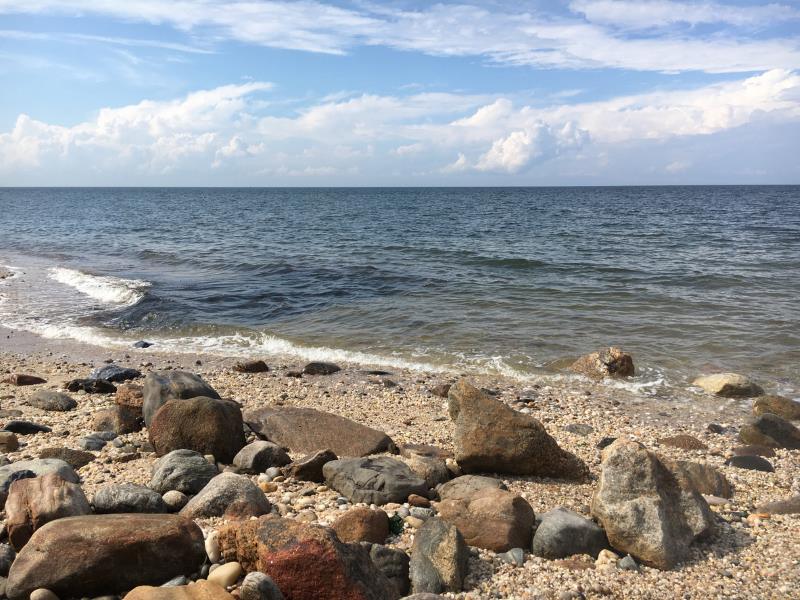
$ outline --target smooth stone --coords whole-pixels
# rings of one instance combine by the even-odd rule
[[[93,436],[86,436],[78,440],[78,444],[82,450],[91,451],[100,451],[106,446],[107,442],[99,437]]]
[[[12,420],[5,425],[3,429],[21,435],[30,435],[40,433],[49,433],[53,431],[50,427],[27,421],[19,420]]]
[[[342,459],[326,463],[323,468],[326,485],[340,493],[354,503],[360,502],[381,505],[391,502],[404,503],[411,493],[427,496],[428,490],[424,480],[415,475],[405,463],[389,457],[378,457],[376,458],[364,458]]]
[[[210,562],[213,564],[220,561],[221,557],[217,535],[218,535],[216,531],[212,531],[205,540],[205,550]]]
[[[332,363],[322,362],[309,362],[303,369],[303,374],[308,375],[330,375],[340,371],[340,367]]]
[[[57,473],[63,480],[73,483],[79,483],[79,477],[72,467],[61,459],[47,458],[37,460],[19,461],[0,467],[0,510],[4,506],[6,499],[9,487],[14,480],[21,474],[26,474],[30,473],[32,477],[36,477],[51,473]]]
[[[56,594],[49,590],[44,588],[40,588],[33,591],[30,595],[30,600],[59,600],[59,598]]]
[[[207,460],[202,454],[191,450],[181,449],[170,452],[153,463],[151,480],[148,486],[162,494],[174,490],[189,495],[198,494],[219,472],[218,468]]]
[[[757,445],[746,445],[733,448],[732,452],[734,456],[762,456],[768,458],[772,458],[776,457],[775,451],[772,447]]]
[[[465,500],[479,490],[489,488],[507,490],[508,488],[502,480],[486,476],[472,475],[464,475],[453,479],[437,488],[441,500]]]
[[[122,367],[112,364],[110,364],[94,370],[89,374],[89,379],[104,380],[112,383],[123,382],[143,376],[141,372],[135,369]]]
[[[384,543],[389,534],[389,519],[386,512],[380,509],[374,510],[364,507],[354,507],[336,519],[331,526],[341,541],[346,542],[368,542],[380,544]]]
[[[498,556],[502,561],[515,566],[524,566],[524,550],[521,548],[513,548],[508,551],[504,553],[499,554]]]
[[[325,449],[305,456],[284,468],[283,472],[288,476],[300,480],[320,483],[324,481],[323,468],[325,464],[338,458],[336,454],[331,450]],[[266,470],[266,475],[270,476],[270,481],[281,473],[276,467],[271,467]]]
[[[564,431],[578,435],[585,436],[589,435],[594,432],[594,428],[587,424],[576,423],[572,423],[562,427]]]
[[[26,386],[43,384],[47,382],[44,378],[26,374],[14,374],[2,380],[2,383],[6,383],[17,386]]]
[[[239,589],[240,596],[240,600],[285,600],[283,595],[275,583],[270,577],[263,573],[258,571],[253,571],[246,575]]]
[[[617,562],[617,568],[628,571],[633,571],[638,572],[640,569],[634,558],[629,554],[628,554]]]
[[[201,579],[193,583],[183,578],[184,585],[163,585],[159,587],[139,586],[133,589],[125,596],[124,600],[234,600],[234,597],[218,584]],[[176,577],[175,581],[180,581]]]
[[[712,495],[730,498],[733,494],[732,488],[726,477],[715,467],[708,464],[674,460],[660,457],[661,462],[671,471],[683,489],[693,489],[705,495]]]
[[[259,516],[270,512],[272,506],[261,490],[246,476],[227,472],[216,476],[195,496],[180,511],[181,515],[193,519],[213,517],[220,517],[224,515],[239,517]]]
[[[187,504],[189,499],[187,495],[177,490],[170,490],[163,494],[162,499],[169,512],[178,512]]]
[[[77,407],[77,402],[70,396],[64,393],[51,390],[37,390],[27,402],[28,405],[43,410],[49,411],[64,412],[69,411]]]
[[[134,348],[145,349],[151,347],[153,344],[149,342],[141,340],[136,342],[133,345]]]
[[[699,387],[709,393],[724,397],[748,397],[761,395],[763,391],[761,388],[746,377],[735,373],[719,373],[710,375],[698,377],[692,383],[693,386]]]
[[[532,551],[534,555],[550,559],[566,558],[578,554],[586,554],[595,558],[599,555],[600,551],[608,548],[609,544],[603,529],[593,522],[566,508],[559,507],[540,515],[540,522],[534,533],[532,544]]]
[[[231,586],[237,582],[242,573],[242,566],[237,562],[230,562],[219,566],[219,567],[209,574],[207,580],[211,582],[216,583],[225,588]]]
[[[244,446],[236,455],[233,459],[233,465],[237,467],[241,472],[255,474],[264,472],[271,467],[282,467],[291,463],[291,459],[283,448],[271,442],[258,440]]]
[[[269,368],[265,361],[261,360],[253,360],[251,361],[240,362],[234,365],[233,370],[240,373],[251,373],[249,374],[268,372]]]
[[[764,472],[774,472],[774,468],[770,462],[764,458],[759,456],[745,455],[743,456],[734,456],[726,460],[725,464],[731,466],[742,469],[753,470]]]
[[[97,491],[93,499],[93,503],[96,513],[101,514],[126,513],[167,513],[167,506],[159,493],[149,488],[139,485],[126,483],[124,484],[108,484]]]

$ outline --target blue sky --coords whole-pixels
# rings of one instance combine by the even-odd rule
[[[575,0],[560,2],[380,2],[149,0],[0,0],[0,185],[555,185],[709,183],[800,183],[800,4],[796,2],[685,2],[670,0]]]

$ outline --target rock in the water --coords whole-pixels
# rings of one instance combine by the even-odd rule
[[[223,473],[213,478],[197,495],[192,498],[180,512],[182,516],[194,518],[220,517],[227,514],[239,517],[246,516],[259,516],[270,512],[271,506],[263,492],[247,477],[231,473]]]
[[[153,344],[149,342],[142,340],[135,342],[133,345],[134,348],[145,349],[151,347]]]
[[[607,377],[629,377],[633,376],[635,371],[632,357],[618,348],[614,347],[610,347],[582,356],[571,365],[570,368],[573,371],[595,379],[601,379]]]
[[[800,514],[800,494],[786,499],[772,502],[761,505],[756,508],[754,512],[759,513],[775,515],[776,514]]]
[[[39,433],[49,433],[53,430],[50,427],[27,421],[17,420],[13,420],[6,423],[4,430],[23,435],[31,435]]]
[[[61,460],[67,463],[74,469],[79,469],[96,459],[96,457],[93,453],[84,451],[60,447],[51,447],[43,449],[39,453],[39,459],[53,458]]]
[[[46,383],[45,379],[36,376],[24,374],[14,374],[2,380],[2,383],[6,383],[17,386],[24,386],[37,385]]]
[[[464,475],[451,480],[437,488],[441,500],[466,500],[476,492],[487,488],[494,489],[507,490],[507,486],[500,480],[495,478],[476,475]]]
[[[342,514],[331,526],[341,541],[346,542],[368,542],[380,544],[384,543],[389,534],[389,521],[387,513],[382,510],[374,510],[364,507],[355,507]]]
[[[711,465],[686,461],[674,461],[660,456],[661,462],[672,472],[682,489],[696,489],[700,494],[726,498],[730,498],[733,493],[730,483],[720,471]]]
[[[65,387],[68,391],[73,392],[83,391],[88,394],[109,394],[114,393],[118,390],[113,384],[105,380],[99,379],[74,379],[67,383]]]
[[[362,545],[369,548],[369,555],[375,565],[389,580],[394,586],[397,592],[396,597],[402,596],[408,593],[410,588],[409,571],[409,566],[410,560],[408,555],[402,550],[379,544],[372,544],[367,542]]]
[[[78,597],[92,597],[126,591],[139,585],[158,585],[178,575],[187,575],[197,571],[205,558],[202,532],[191,520],[173,515],[124,514],[71,517],[52,522],[37,530],[12,565],[8,580],[7,593],[10,600],[26,600],[33,590],[43,587],[51,590],[63,598]],[[113,565],[119,565],[127,568],[109,568]]]
[[[49,522],[66,517],[86,515],[92,512],[89,503],[79,484],[66,481],[56,473],[50,473],[39,477],[22,479],[12,483],[5,507],[7,515],[6,525],[8,529],[10,544],[18,551],[27,544],[34,532]]]
[[[50,411],[65,412],[73,409],[77,407],[77,403],[70,395],[52,390],[38,390],[27,402],[28,405],[43,410]]]
[[[19,442],[17,436],[13,432],[7,431],[0,431],[0,452],[7,453],[16,451],[19,447]]]
[[[167,513],[167,507],[159,493],[141,485],[126,483],[124,484],[110,484],[103,487],[96,492],[93,499],[93,503],[96,513],[101,514],[126,513]]]
[[[760,445],[777,448],[800,449],[800,430],[788,421],[772,413],[766,413],[757,417],[749,423],[741,428],[739,435],[739,439],[746,444]]]
[[[774,472],[774,468],[770,462],[761,456],[751,455],[741,455],[739,456],[734,456],[726,460],[725,464],[731,466],[742,469],[753,470],[764,472]]]
[[[464,539],[458,529],[453,525],[439,518],[431,518],[417,531],[411,551],[410,574],[413,593],[422,593],[461,592],[468,569],[468,549]]]
[[[584,463],[574,455],[561,449],[539,421],[528,415],[516,411],[462,380],[451,387],[448,402],[450,416],[455,422],[454,444],[456,461],[465,473],[486,472],[544,476],[557,478],[580,479],[586,477],[587,469]]]
[[[17,479],[20,474],[26,474],[30,473],[33,477],[37,477],[45,475],[49,473],[56,473],[64,480],[71,483],[79,483],[79,478],[77,474],[70,465],[62,460],[53,458],[46,458],[37,460],[19,461],[0,467],[0,510],[5,504],[9,489],[12,482]]]
[[[153,418],[158,410],[170,400],[183,400],[198,397],[204,397],[216,399],[220,398],[219,394],[199,376],[185,371],[170,371],[153,372],[147,375],[143,387],[143,414],[147,427],[150,427]]]
[[[197,582],[186,585],[162,586],[158,587],[148,586],[138,586],[125,595],[124,600],[234,600],[234,597],[218,584],[211,581],[199,580]]]
[[[340,371],[340,367],[332,363],[322,362],[310,362],[303,368],[303,374],[310,375],[330,375]]]
[[[241,410],[235,402],[204,397],[195,397],[183,400],[172,400],[163,405],[153,417],[148,428],[150,439],[159,457],[178,449],[188,449],[214,456],[220,463],[229,464],[245,444],[245,440]]]
[[[638,443],[625,440],[619,440],[604,450],[600,478],[592,500],[592,515],[600,521],[613,547],[631,554],[638,560],[661,569],[669,569],[686,557],[689,545],[695,540],[710,532],[713,526],[713,514],[699,492],[681,488],[672,472],[654,454]]]
[[[365,426],[340,416],[310,408],[270,406],[245,413],[245,420],[252,430],[271,441],[294,452],[311,453],[324,449],[330,449],[339,457],[357,457],[384,452],[395,452],[395,445],[385,433]]]
[[[241,362],[234,365],[233,370],[240,373],[259,373],[268,372],[269,368],[265,361],[261,360],[255,360],[251,361]]]
[[[323,468],[326,463],[337,460],[337,455],[330,450],[326,449],[307,455],[284,468],[284,475],[300,480],[320,483],[324,481]]]
[[[755,416],[759,416],[765,413],[771,413],[788,420],[800,420],[800,402],[795,401],[781,396],[773,395],[768,395],[757,398],[754,402],[753,407],[753,412]]]
[[[96,379],[103,380],[114,383],[123,382],[143,376],[141,372],[135,369],[121,367],[113,364],[109,364],[94,370],[89,374],[89,379]]]
[[[193,495],[201,491],[219,472],[216,466],[212,464],[201,454],[195,451],[182,449],[172,451],[156,461],[152,468],[152,475],[149,487],[162,494],[172,490],[176,490],[185,494]]]
[[[278,445],[270,442],[258,440],[243,447],[236,455],[233,460],[233,465],[239,468],[241,472],[253,474],[264,473],[269,467],[281,467],[291,463],[291,459],[285,451]]]
[[[600,551],[609,547],[605,532],[595,523],[566,508],[559,507],[540,515],[541,521],[533,537],[532,550],[533,554],[549,559],[560,559],[579,554],[588,554],[596,559]]]
[[[284,596],[271,578],[262,572],[255,571],[247,574],[242,583],[239,590],[239,594],[240,600],[284,600]]]
[[[687,434],[680,434],[663,438],[657,440],[659,444],[685,450],[704,450],[708,449],[707,445],[695,437]]]
[[[749,397],[761,395],[763,391],[760,387],[746,377],[735,373],[719,373],[696,378],[692,383],[693,386],[699,387],[709,393],[724,397]]]
[[[338,540],[335,533],[329,529],[269,515],[259,519],[234,522],[220,527],[218,537],[224,560],[238,561],[247,572],[254,571],[268,572],[286,598],[293,600],[394,600],[397,596],[394,586],[373,563],[366,549],[359,544],[346,544]]]
[[[445,498],[438,505],[439,517],[456,526],[463,536],[468,545],[500,552],[504,552],[516,547],[529,547],[531,542],[535,515],[531,505],[523,498],[509,491],[488,487],[479,490],[462,499]]]
[[[364,458],[342,459],[326,463],[323,468],[326,484],[355,503],[360,502],[381,505],[391,502],[404,503],[411,493],[427,497],[428,489],[424,480],[415,475],[405,463],[388,457],[378,457],[376,458]]]

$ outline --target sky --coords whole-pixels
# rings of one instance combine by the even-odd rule
[[[713,184],[800,183],[800,0],[770,2],[655,0],[488,1],[480,2],[201,0],[0,0],[0,185],[253,186],[424,186]]]

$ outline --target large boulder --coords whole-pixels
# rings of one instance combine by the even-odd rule
[[[16,481],[11,484],[8,498],[5,508],[7,517],[6,524],[11,545],[18,551],[27,544],[34,532],[49,522],[66,517],[86,515],[92,512],[89,503],[79,484],[63,480],[57,473],[50,473],[39,477],[22,479]]]
[[[205,397],[195,397],[187,400],[172,400],[163,405],[151,419],[148,431],[152,443],[158,455],[162,456],[176,449],[188,449],[214,456],[216,460],[228,465],[246,444],[241,411],[236,402]]]
[[[659,457],[662,463],[672,472],[682,489],[693,489],[704,495],[710,495],[729,499],[733,494],[731,486],[726,477],[718,469],[711,465],[689,461],[675,460]]]
[[[369,555],[375,565],[389,580],[394,586],[398,596],[403,596],[408,593],[410,588],[409,571],[410,558],[403,550],[380,544],[375,544],[367,542],[361,543],[365,548],[369,548]]]
[[[198,571],[206,556],[202,532],[191,520],[173,515],[122,514],[70,517],[49,523],[36,531],[28,543],[18,555],[10,570],[6,592],[10,600],[27,600],[32,592],[39,588],[46,588],[62,598],[94,597],[122,592],[140,585],[159,585],[177,576],[190,574]]]
[[[411,551],[410,572],[413,593],[433,593],[450,592],[457,593],[461,591],[468,569],[468,547],[458,529],[440,518],[435,517],[428,520],[417,530]]]
[[[188,585],[155,587],[151,586],[138,586],[124,596],[124,600],[234,600],[234,597],[218,584],[205,580],[199,580]]]
[[[762,395],[763,391],[759,386],[746,377],[735,373],[720,373],[698,377],[691,384],[701,388],[707,392],[718,396],[727,397],[749,397]]]
[[[634,375],[634,365],[631,355],[624,352],[618,348],[614,347],[610,347],[582,356],[571,365],[570,370],[592,378],[599,379],[610,377],[630,377]]]
[[[282,467],[291,463],[291,459],[283,448],[271,442],[258,440],[243,447],[236,455],[233,460],[233,465],[237,467],[241,472],[253,474],[264,473],[269,467]]]
[[[788,421],[772,413],[764,413],[754,419],[749,423],[741,428],[739,435],[740,440],[745,444],[759,445],[776,448],[800,449],[800,430]]]
[[[225,561],[238,561],[247,572],[258,571],[268,573],[288,600],[396,600],[398,595],[395,587],[373,563],[366,549],[361,544],[346,544],[340,541],[332,530],[270,515],[255,520],[235,521],[221,527],[218,534],[219,546]]]
[[[200,518],[228,516],[242,517],[259,516],[270,512],[271,504],[262,491],[248,478],[242,475],[227,472],[216,476],[195,496],[190,500],[180,512],[182,516],[195,519]]]
[[[361,502],[380,505],[392,502],[403,503],[411,493],[427,497],[428,491],[425,481],[414,474],[404,462],[388,457],[377,457],[375,458],[362,458],[340,459],[326,463],[323,468],[326,484],[355,503]]]
[[[713,527],[713,514],[699,492],[682,488],[672,472],[661,462],[656,454],[649,451],[641,444],[625,440],[619,440],[604,449],[600,478],[592,500],[592,513],[604,528],[613,548],[630,554],[640,562],[662,569],[669,569],[685,558],[690,544],[710,532]]]
[[[489,488],[494,489],[507,490],[507,487],[503,481],[495,478],[477,475],[464,475],[455,478],[440,486],[437,489],[441,500],[466,500],[477,491]]]
[[[458,528],[468,545],[500,552],[504,552],[514,548],[526,548],[530,546],[535,520],[535,514],[529,503],[523,498],[509,491],[489,487],[478,490],[465,498],[457,499],[443,499],[438,506],[439,516]]]
[[[122,484],[109,484],[99,489],[93,497],[93,504],[96,513],[101,514],[126,513],[167,513],[167,506],[159,493],[149,488],[139,485],[128,483]]]
[[[19,461],[6,465],[0,467],[0,510],[5,504],[6,500],[11,483],[22,474],[28,475],[26,472],[30,472],[32,477],[36,477],[52,473],[56,473],[64,480],[71,483],[79,483],[79,478],[77,474],[69,464],[62,460],[54,458],[47,458],[35,460]]]
[[[587,469],[584,463],[574,455],[561,449],[539,421],[528,415],[516,411],[462,380],[450,388],[448,406],[449,413],[455,424],[454,441],[455,459],[465,473],[490,472],[572,479],[580,479],[586,477]]]
[[[149,427],[152,420],[158,410],[170,400],[179,400],[200,397],[219,399],[219,394],[199,376],[188,372],[172,370],[168,371],[159,371],[148,374],[143,384],[143,413],[146,425]]]
[[[185,494],[197,494],[215,477],[219,474],[217,467],[209,462],[201,453],[191,450],[182,449],[173,451],[158,459],[153,465],[149,487],[163,495],[165,493],[172,490],[176,490]]]
[[[586,554],[596,558],[601,551],[609,547],[605,532],[595,523],[566,508],[558,507],[539,516],[541,520],[533,536],[532,549],[533,554],[549,559],[560,559],[579,554]]]
[[[49,411],[64,412],[69,411],[77,407],[77,402],[69,395],[65,393],[52,390],[38,390],[27,401],[28,405],[42,410]]]
[[[326,449],[333,451],[338,457],[360,457],[383,452],[394,452],[396,448],[391,439],[384,433],[337,415],[310,408],[270,406],[245,413],[245,420],[252,430],[267,439],[294,452],[311,453]]]

